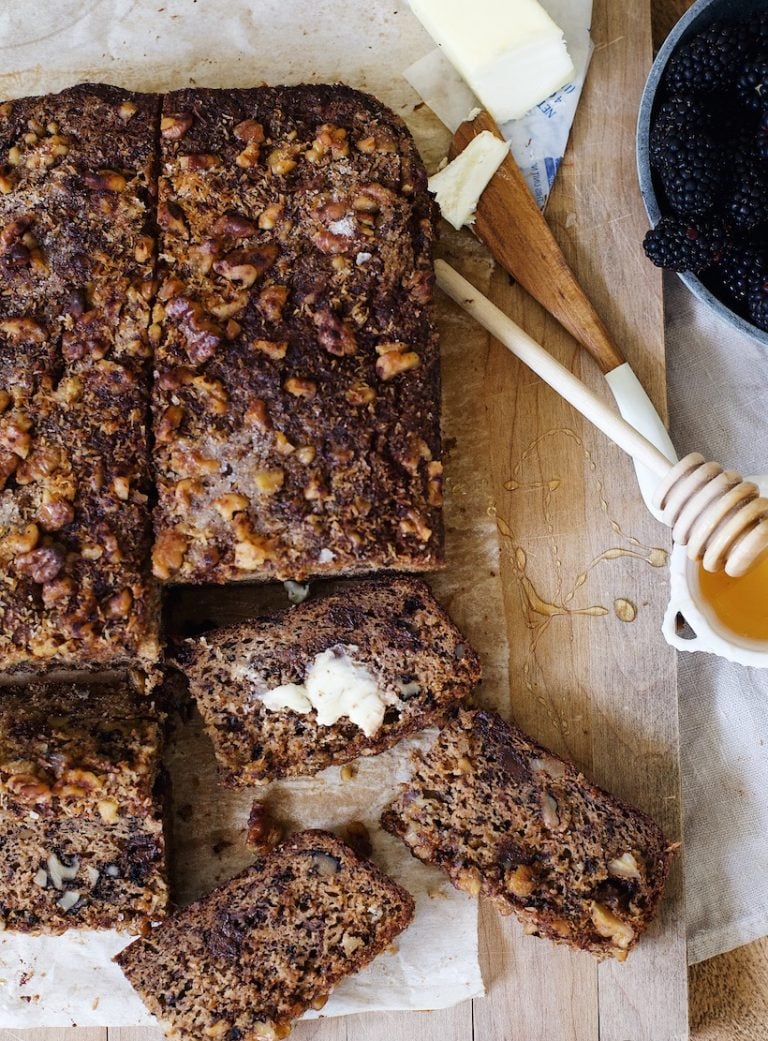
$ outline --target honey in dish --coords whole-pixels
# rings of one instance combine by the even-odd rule
[[[698,578],[701,595],[723,626],[733,633],[744,638],[768,642],[768,554],[764,554],[761,560],[744,576],[733,578],[722,572],[712,573],[704,571],[700,565]]]

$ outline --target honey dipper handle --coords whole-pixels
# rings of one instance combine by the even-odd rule
[[[662,478],[668,476],[672,464],[655,446],[625,421],[497,307],[444,261],[437,260],[435,264],[437,283],[450,297],[526,365],[625,452]]]
[[[579,284],[528,188],[514,158],[509,154],[480,197],[473,229],[499,264],[523,286],[593,357],[604,374],[623,364],[625,359]],[[451,159],[461,152],[481,131],[489,131],[501,139],[501,132],[487,112],[481,112],[474,120],[463,123],[456,132],[449,153]]]

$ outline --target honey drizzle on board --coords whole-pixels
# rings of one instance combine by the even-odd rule
[[[556,591],[547,598],[539,594],[527,572],[527,556],[510,524],[501,516],[495,504],[488,507],[488,513],[495,518],[502,541],[501,548],[513,565],[521,595],[521,604],[526,615],[530,641],[523,672],[525,687],[539,702],[566,739],[570,729],[570,721],[537,691],[532,676],[538,669],[537,653],[540,640],[557,617],[604,618],[612,613],[608,607],[598,603],[577,609],[571,605],[579,589],[587,583],[590,573],[601,563],[627,557],[643,561],[653,568],[665,568],[669,559],[668,551],[660,547],[646,546],[635,537],[624,532],[618,521],[611,516],[605,495],[603,482],[597,474],[597,464],[579,436],[571,428],[553,428],[540,435],[525,448],[512,469],[511,479],[503,485],[511,493],[542,492],[545,531],[551,538],[555,567]],[[562,436],[575,442],[583,454],[596,483],[601,511],[606,517],[612,532],[628,545],[610,547],[596,556],[565,586],[560,552],[556,542],[551,510],[553,495],[561,489],[564,480],[556,475],[529,482],[520,479],[523,466],[544,440],[556,436]],[[612,611],[620,621],[630,624],[637,618],[637,605],[623,597],[616,597]]]

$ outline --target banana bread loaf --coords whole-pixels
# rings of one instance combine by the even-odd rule
[[[411,733],[439,723],[480,681],[478,657],[421,580],[398,577],[355,583],[336,593],[301,604],[272,617],[261,618],[185,641],[176,656],[212,739],[224,784],[233,788],[279,777],[315,773],[325,767],[383,751]]]
[[[106,86],[84,84],[56,95],[20,99],[0,104],[0,572],[0,669],[7,671],[53,667],[121,666],[152,662],[158,655],[158,601],[148,564],[151,548],[148,501],[150,483],[147,426],[151,366],[148,333],[154,270],[154,152],[159,119],[159,99]]]
[[[159,502],[155,514],[154,575],[167,582],[229,582],[362,573],[382,568],[423,572],[441,566],[442,546],[438,347],[432,313],[432,212],[423,165],[405,124],[374,98],[339,84],[242,90],[182,90],[163,97],[158,216],[160,231],[154,430]]]
[[[412,779],[382,817],[383,827],[402,838],[417,858],[443,868],[458,888],[489,895],[502,914],[516,913],[528,932],[607,958],[625,959],[654,915],[660,901],[672,854],[660,829],[651,819],[588,782],[576,767],[547,751],[493,712],[465,711],[442,731],[424,759],[416,765]]]
[[[121,952],[115,960],[169,1036],[196,1041],[204,1037],[232,1041],[276,1041],[289,1033],[294,1020],[310,1007],[321,1008],[332,989],[344,977],[364,967],[410,924],[414,910],[412,896],[335,837],[319,830],[298,833],[255,864],[196,903],[191,904]]]
[[[0,922],[5,929],[36,933],[57,933],[72,928],[113,928],[140,932],[146,923],[163,915],[167,899],[160,789],[161,725],[125,684],[84,687],[64,685],[38,685],[0,690],[0,827]]]

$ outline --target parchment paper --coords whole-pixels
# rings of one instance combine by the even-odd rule
[[[430,169],[447,150],[448,135],[399,73],[432,48],[431,42],[406,7],[379,0],[201,0],[194,5],[187,0],[61,0],[55,5],[6,0],[0,6],[0,68],[0,93],[9,96],[50,92],[83,80],[100,80],[136,89],[157,90],[186,86],[250,86],[260,82],[343,81],[376,94],[408,121]],[[505,704],[508,690],[508,651],[498,567],[498,546],[488,466],[489,433],[481,401],[488,337],[447,301],[440,301],[443,365],[443,423],[446,448],[446,508],[448,569],[432,583],[439,597],[482,655],[486,679],[479,696],[488,703]],[[483,992],[477,957],[477,903],[449,887],[438,874],[415,862],[396,839],[374,833],[374,859],[407,886],[417,899],[417,918],[391,951],[339,987],[323,1013],[444,1007]],[[0,1025],[13,1028],[74,1025],[137,1025],[152,1021],[108,958],[122,942],[112,935],[22,939],[0,935]],[[174,782],[173,838],[175,891],[181,902],[196,897],[252,860],[242,841],[252,794],[237,797],[216,788],[210,746],[193,720],[177,727],[169,760]],[[267,796],[277,816],[292,826],[326,826],[341,830],[350,818],[375,823],[380,808],[407,770],[407,748],[403,746],[375,760],[362,760],[356,780],[343,784],[334,768],[318,778],[271,786]],[[177,620],[208,618],[220,624],[257,612],[271,598],[286,603],[282,588],[255,591],[197,590],[177,605]],[[486,253],[468,236],[446,233],[442,248],[476,285],[486,290],[491,268]]]

